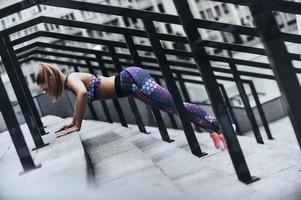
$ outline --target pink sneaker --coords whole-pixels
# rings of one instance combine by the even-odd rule
[[[210,137],[212,138],[215,148],[222,150],[223,150],[227,149],[227,145],[225,140],[222,134],[219,134],[215,132],[211,132],[213,133],[210,133]]]
[[[219,136],[221,141],[222,141],[222,143],[224,147],[223,151],[224,150],[227,150],[227,143],[223,135],[224,134],[220,134]]]

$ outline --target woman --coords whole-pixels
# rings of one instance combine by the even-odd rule
[[[76,94],[76,102],[72,122],[59,130],[57,137],[63,136],[80,130],[86,105],[86,101],[91,102],[97,99],[107,99],[132,95],[145,103],[169,113],[176,113],[175,105],[169,92],[164,88],[155,82],[153,78],[144,70],[138,67],[128,67],[117,75],[111,77],[97,76],[87,73],[72,73],[67,76],[62,73],[59,69],[54,66],[49,64],[41,63],[39,66],[36,79],[37,83],[41,90],[48,93],[55,101],[59,100],[65,88],[68,89]],[[192,122],[199,125],[210,133],[210,135],[213,140],[215,147],[222,150],[227,147],[216,118],[210,115],[195,104],[184,102],[184,105]]]

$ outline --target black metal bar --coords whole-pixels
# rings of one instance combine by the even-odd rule
[[[23,168],[24,172],[37,168],[34,163],[27,145],[21,130],[19,126],[19,123],[16,117],[10,101],[5,89],[4,85],[0,76],[0,99],[1,105],[0,103],[0,108],[9,133],[17,153],[19,159]]]
[[[235,115],[232,107],[228,96],[225,88],[223,84],[219,84],[222,94],[224,98],[225,103],[228,109],[232,122],[235,124],[236,128],[236,133],[239,135],[241,135],[242,132],[241,131],[240,126]]]
[[[129,103],[133,113],[138,127],[140,131],[141,132],[149,134],[148,133],[147,131],[146,131],[144,123],[140,114],[138,108],[134,99],[133,96],[129,96],[128,99]],[[116,69],[120,72],[122,71],[122,68],[118,58],[116,54],[115,48],[112,46],[108,46],[108,48],[112,58],[112,60]]]
[[[5,29],[5,33],[11,34],[38,24],[41,23],[48,23],[52,24],[72,27],[79,28],[84,28],[88,30],[94,30],[107,32],[121,34],[128,34],[134,36],[143,37],[147,37],[146,31],[134,29],[104,25],[94,23],[78,21],[71,20],[51,17],[44,16],[40,16],[35,18]],[[227,43],[205,40],[203,42],[206,47],[210,47],[223,49],[236,51],[257,54],[262,55],[266,55],[264,49],[260,48],[253,47],[249,47],[241,45]],[[175,35],[161,33],[157,35],[162,40],[174,42],[188,43],[186,37]],[[207,28],[210,29],[209,22]]]
[[[191,100],[186,87],[184,82],[180,73],[176,73],[176,76],[178,80],[180,88],[181,88],[182,93],[185,100],[185,101],[190,102],[191,102]]]
[[[91,38],[87,38],[82,36],[78,36],[59,33],[55,33],[43,31],[39,31],[32,34],[25,36],[13,41],[12,44],[15,45],[34,39],[38,37],[49,37],[64,40],[74,41],[79,42],[96,44],[109,45],[116,46],[114,47],[126,48],[126,44],[122,42],[119,42],[107,40]],[[216,56],[212,55],[208,55],[208,58],[213,61],[223,62],[227,63],[231,63],[265,69],[271,69],[270,65],[265,63],[246,60]],[[164,49],[164,53],[167,54],[188,57],[192,57],[192,56],[191,52],[182,51],[178,50],[170,49]],[[137,49],[137,50],[148,51],[152,51],[152,47],[151,46],[141,45],[136,45]],[[301,72],[301,69],[295,68],[294,70],[299,73]]]
[[[25,36],[13,41],[12,42],[13,45],[21,44],[22,43],[38,37],[48,37],[65,40],[75,41],[79,42],[96,44],[109,45],[116,46],[114,47],[126,48],[126,44],[122,42],[119,42],[107,40],[91,38],[87,38],[82,36],[77,36],[59,33],[55,33],[43,31],[39,31],[32,34]],[[270,65],[265,63],[246,60],[242,60],[240,59],[223,57],[211,55],[208,55],[208,58],[213,61],[223,62],[227,63],[231,63],[266,69],[271,69]],[[182,51],[180,50],[168,49],[164,49],[164,53],[167,54],[176,55],[180,56],[193,57],[192,56],[191,52]],[[141,45],[136,45],[136,46],[138,50],[147,51],[152,51],[152,50],[151,46]],[[296,72],[300,73],[301,71],[300,69],[296,68],[295,67]]]
[[[194,155],[200,157],[201,157],[208,154],[204,153],[203,153],[198,142],[190,122],[185,108],[181,99],[181,97],[177,89],[176,84],[173,78],[172,71],[171,73],[170,68],[159,39],[156,32],[156,29],[153,22],[148,20],[143,20],[143,23],[149,37],[149,39],[161,70],[166,82],[168,90],[169,90],[171,94],[174,101],[175,105],[183,126],[184,132],[191,150]]]
[[[193,21],[193,16],[190,10],[187,0],[173,0],[178,14],[189,42],[195,60],[198,65],[201,74],[207,90],[208,95],[212,104],[215,114],[221,125],[224,131],[224,135],[226,140],[228,144],[228,148],[232,162],[239,180],[246,183],[250,183],[258,179],[251,176],[246,162],[244,157],[239,143],[235,133],[231,124],[231,121],[229,116],[220,91],[211,66],[208,56],[204,47],[202,44],[202,39]]]
[[[301,106],[300,101],[301,97],[300,86],[299,82],[290,59],[279,29],[277,23],[269,6],[259,0],[248,0],[249,4],[249,7],[255,23],[260,33],[262,41],[267,53],[269,59],[284,101],[284,104],[287,110],[297,138],[300,147],[301,149]]]
[[[170,143],[175,141],[171,139],[170,138],[170,137],[167,130],[163,119],[161,114],[159,110],[153,107],[152,106],[152,110],[155,117],[158,128],[161,136],[162,140],[167,142]]]
[[[118,99],[114,98],[115,99],[112,99],[114,106],[119,118],[120,122],[124,127],[128,127],[126,120],[121,107],[119,102]],[[108,72],[103,61],[102,56],[103,55],[97,54],[95,55],[98,61],[99,68],[101,71],[103,76],[109,76]]]
[[[100,102],[102,106],[104,112],[107,120],[107,122],[112,123],[113,123],[113,119],[112,118],[108,107],[105,101],[104,100],[100,100]]]
[[[157,108],[152,107],[152,110],[155,117],[160,134],[163,141],[169,142],[173,142],[175,140],[171,140],[167,131],[164,121],[160,112]],[[142,66],[142,61],[141,63],[140,57],[135,47],[134,41],[133,40],[131,36],[127,34],[124,35],[124,36],[129,50],[132,57],[133,61],[136,66]]]
[[[9,37],[7,35],[3,34],[4,42],[6,42],[6,45],[11,56],[11,59],[14,64],[16,69],[15,69],[18,74],[20,75],[19,80],[21,84],[21,87],[23,87],[24,94],[26,94],[26,100],[29,107],[34,120],[35,120],[36,125],[39,130],[40,135],[45,135],[50,133],[48,132],[46,132],[35,104],[32,97],[29,89],[25,80],[23,73],[21,69],[21,66],[17,59],[15,52],[11,45]]]
[[[262,123],[265,129],[266,135],[267,133],[267,138],[270,139],[275,139],[272,136],[268,123],[268,122],[263,109],[261,104],[255,87],[253,82],[251,81],[249,81],[249,86],[250,88],[254,99],[260,116],[261,118]]]
[[[99,54],[107,55],[108,53],[104,52],[87,49],[80,48],[76,47],[57,45],[38,42],[37,41],[36,45],[29,45],[19,49],[15,51],[19,53],[20,53],[28,50],[35,47],[39,46],[43,47],[48,48],[60,49],[70,51],[76,51],[84,53]],[[269,79],[274,79],[273,75],[255,73],[251,72],[239,71],[240,75],[253,77]],[[172,61],[167,62],[171,65],[176,65],[181,67],[185,66],[185,67],[193,69],[197,69],[197,67],[195,64],[180,62]],[[231,71],[227,69],[220,68],[214,67],[214,71],[219,72],[227,73],[231,74]],[[154,59],[147,58],[145,57],[141,57],[142,62],[143,61],[150,62],[155,62]],[[130,55],[122,54],[117,54],[119,58],[120,57],[126,58],[130,58]],[[144,68],[155,70],[155,69],[156,68],[145,65],[144,64]],[[240,62],[236,62],[233,60],[229,60],[229,62],[238,63],[242,64]],[[196,74],[193,72],[186,71],[184,73]],[[183,56],[187,56],[191,57],[188,55],[182,55],[182,53],[179,55]],[[67,57],[66,53],[65,56],[63,53],[62,57]],[[50,53],[50,55],[55,55],[54,53]],[[107,63],[113,62],[108,60]],[[177,71],[177,69],[173,69],[173,71]],[[43,60],[43,58],[36,58],[39,59]],[[126,64],[127,63],[121,62],[122,64]],[[184,70],[179,70],[179,72],[183,71]],[[95,59],[91,58],[89,59],[93,60]],[[301,71],[296,69],[297,71],[295,72]],[[69,56],[71,57],[75,57],[76,56]],[[79,58],[77,55],[76,57]],[[243,63],[246,64],[248,63]]]
[[[48,145],[48,142],[46,145],[43,141],[40,130],[45,128],[43,127],[38,127],[35,117],[32,112],[33,106],[30,106],[29,103],[30,99],[32,102],[30,103],[34,104],[32,97],[31,96],[22,72],[20,66],[18,66],[17,60],[14,54],[12,47],[7,44],[8,40],[7,36],[3,36],[0,32],[0,44],[1,48],[0,52],[3,64],[11,81],[11,82],[25,119],[36,147],[34,150]],[[39,117],[38,113],[37,114]]]
[[[262,144],[264,144],[259,128],[255,118],[255,116],[251,107],[248,97],[244,88],[243,83],[240,78],[237,68],[235,64],[230,64],[230,68],[233,74],[233,78],[235,79],[235,82],[239,92],[241,98],[245,108],[247,115],[248,118],[251,124],[255,138],[256,138],[257,143]]]

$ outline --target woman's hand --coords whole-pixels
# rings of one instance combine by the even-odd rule
[[[80,128],[76,126],[70,126],[72,127],[65,128],[65,129],[58,132],[55,133],[57,133],[56,137],[58,138],[69,134],[80,130]]]
[[[69,128],[73,126],[74,126],[74,122],[72,121],[69,125],[65,125],[56,131],[54,132],[56,133],[60,132]]]

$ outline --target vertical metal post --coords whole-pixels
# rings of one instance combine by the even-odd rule
[[[148,133],[145,128],[144,123],[140,114],[138,108],[134,99],[133,96],[129,96],[128,99],[131,109],[133,113],[138,127],[141,133],[142,132],[148,134]],[[110,54],[111,54],[112,60],[114,64],[114,65],[118,71],[119,72],[123,71],[122,70],[122,68],[118,58],[114,47],[112,46],[108,46]]]
[[[262,42],[264,46],[277,82],[281,92],[283,101],[283,104],[288,112],[299,146],[301,149],[301,106],[300,102],[301,96],[300,85],[292,64],[291,59],[288,53],[276,21],[270,8],[264,1],[262,2],[259,0],[249,0],[249,4],[250,10],[261,37]]]
[[[182,25],[187,36],[192,52],[194,59],[196,62],[207,90],[208,95],[212,104],[215,114],[221,125],[224,132],[225,138],[228,144],[228,148],[231,159],[238,178],[241,181],[245,183],[250,183],[259,179],[251,176],[235,132],[232,126],[231,121],[229,116],[216,80],[214,73],[204,46],[203,45],[201,35],[200,35],[194,22],[194,19],[188,4],[187,0],[173,0]]]
[[[200,157],[208,154],[204,153],[203,153],[198,142],[188,117],[180,95],[178,91],[171,71],[165,54],[162,47],[153,22],[147,19],[144,19],[143,22],[144,26],[149,38],[153,50],[166,82],[167,86],[168,89],[171,94],[174,101],[175,105],[183,126],[184,132],[186,137],[192,153],[196,156]]]
[[[170,113],[168,113],[169,118],[173,128],[176,129],[178,129],[178,126],[174,116],[174,114]],[[158,84],[161,85],[162,85],[162,84],[159,78],[157,78],[155,79]]]
[[[94,120],[98,120],[98,118],[94,109],[92,105],[92,103],[88,102],[87,104],[91,113]],[[79,70],[77,66],[73,66],[75,72],[79,72]]]
[[[219,85],[224,98],[226,106],[227,106],[232,122],[235,124],[236,128],[236,133],[239,135],[241,135],[241,131],[240,126],[234,113],[228,96],[225,88],[224,85],[220,84]]]
[[[168,133],[164,122],[162,116],[160,112],[157,108],[151,107],[152,110],[155,117],[160,134],[163,141],[169,142],[169,143],[174,141],[175,140],[171,140]],[[142,66],[142,63],[136,48],[133,40],[131,36],[127,34],[125,34],[125,39],[129,50],[134,63],[137,66]]]
[[[184,82],[182,78],[182,75],[180,73],[176,73],[177,78],[182,92],[184,99],[187,102],[191,102],[191,100],[188,92]],[[196,131],[199,132],[203,132],[200,126],[196,124],[194,124],[195,128]]]
[[[124,127],[128,127],[126,120],[121,107],[119,103],[118,99],[114,98],[113,100],[112,98],[113,103],[120,120],[120,122]],[[105,67],[104,63],[102,59],[102,56],[100,54],[96,54],[98,55],[95,55],[98,61],[98,64],[99,66],[103,76],[109,76],[109,75]]]
[[[18,101],[25,119],[36,147],[33,150],[44,147],[50,143],[44,143],[40,133],[41,127],[39,128],[36,122],[35,117],[32,112],[33,107],[29,105],[29,100],[34,104],[28,88],[22,72],[18,65],[17,60],[12,47],[7,45],[7,36],[3,36],[0,31],[0,53],[2,60],[4,66],[10,79]],[[44,127],[41,128],[44,129]]]
[[[180,73],[176,73],[177,78],[182,92],[183,96],[185,100],[185,101],[190,102],[191,102],[191,100],[186,87],[184,82]]]
[[[259,128],[255,118],[255,116],[251,107],[248,97],[244,88],[243,83],[238,72],[236,65],[232,63],[230,63],[230,69],[233,75],[235,82],[240,94],[242,100],[246,111],[247,115],[252,127],[254,135],[258,144],[264,144]]]
[[[254,99],[260,116],[264,127],[268,138],[269,139],[271,140],[274,139],[272,136],[268,123],[268,121],[267,120],[263,109],[258,96],[257,93],[256,89],[252,81],[248,81],[248,83],[252,93]]]
[[[27,103],[30,108],[32,115],[36,125],[39,130],[39,132],[41,135],[45,135],[49,133],[50,132],[45,132],[43,123],[42,122],[35,104],[31,95],[30,91],[24,78],[24,76],[14,50],[11,44],[11,42],[9,37],[7,34],[3,33],[4,42],[6,43],[7,50],[9,53],[11,57],[11,59],[14,65],[15,71],[20,75],[19,79],[22,84],[23,89],[27,99]]]
[[[10,101],[5,89],[4,85],[0,76],[0,110],[1,111],[10,135],[20,161],[23,168],[24,172],[38,168],[35,165],[28,148],[16,117]],[[39,167],[42,165],[38,166]]]

